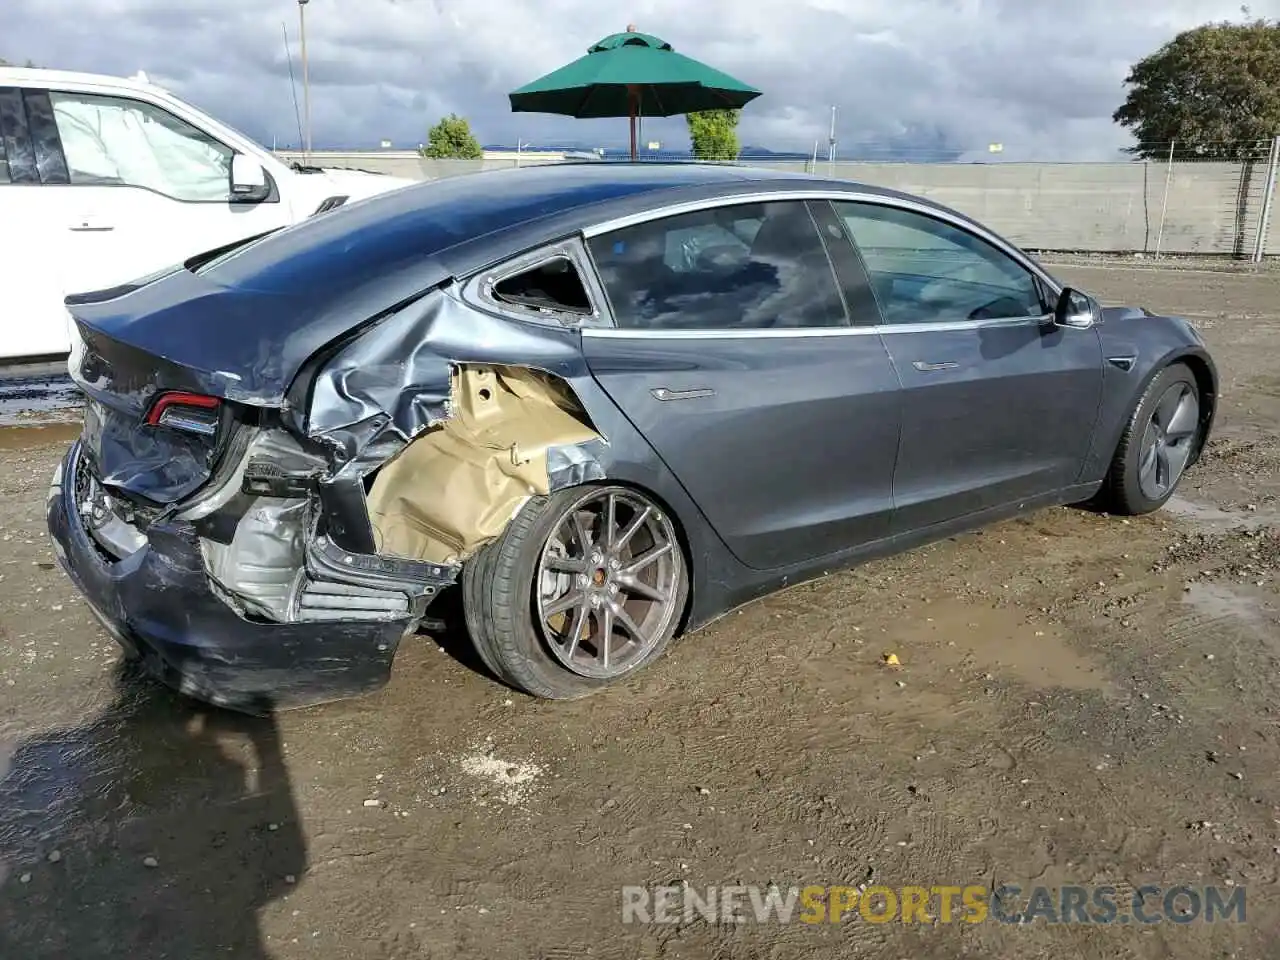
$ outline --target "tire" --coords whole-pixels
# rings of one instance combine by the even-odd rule
[[[477,552],[462,570],[463,603],[468,631],[482,661],[504,682],[535,696],[550,699],[574,699],[588,695],[629,676],[661,655],[680,626],[688,596],[688,566],[672,519],[662,507],[630,487],[605,485],[568,488],[545,497],[534,497],[515,515],[500,537]],[[640,521],[619,550],[622,566],[612,573],[608,560],[591,561],[591,545],[583,546],[574,517],[591,517],[591,506],[613,504],[589,525],[597,545],[604,549],[605,515]],[[616,648],[629,650],[630,660],[616,652],[610,669],[600,667],[599,637],[604,636],[604,622],[609,624],[610,647],[629,632],[619,629],[614,610],[620,604],[647,611],[640,622],[629,612],[631,626],[653,625],[644,643],[630,639]],[[547,618],[543,613],[552,606],[564,576],[574,584],[558,600],[587,595],[604,599],[599,609],[584,603]],[[636,581],[640,575],[662,580],[648,589],[669,598],[660,602],[633,595],[621,583]],[[669,532],[671,549],[651,559],[639,575],[624,576],[629,565],[654,553]],[[580,573],[562,573],[550,566],[562,560],[566,566],[578,564],[580,553],[585,566]],[[559,622],[565,624],[563,637],[552,627]],[[582,643],[570,643],[575,626]],[[593,667],[587,654],[595,649],[597,661]],[[643,548],[646,552],[640,557],[625,554]],[[610,610],[608,621],[600,617],[606,608]]]
[[[1153,378],[1132,412],[1115,453],[1102,489],[1100,501],[1103,507],[1118,515],[1143,515],[1159,509],[1174,493],[1188,462],[1201,440],[1200,398],[1198,384],[1191,370],[1184,363],[1174,363],[1164,369]],[[1177,468],[1160,483],[1159,464],[1162,448],[1166,465]],[[1157,413],[1162,403],[1168,408],[1173,407],[1173,398],[1180,398],[1172,417]],[[1153,455],[1157,462],[1154,486],[1149,469]],[[1155,436],[1163,444],[1163,448],[1150,446]],[[1168,431],[1171,421],[1176,429]]]

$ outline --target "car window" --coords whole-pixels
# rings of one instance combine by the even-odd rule
[[[27,118],[30,143],[37,173],[41,183],[58,185],[70,182],[49,92],[44,90],[27,89],[23,93],[23,101]]]
[[[549,259],[529,269],[503,279],[494,285],[493,297],[500,302],[526,308],[537,312],[591,314],[591,304],[578,272],[569,257],[557,256]]]
[[[147,188],[182,201],[224,202],[230,199],[230,170],[233,151],[210,136],[155,105],[133,100],[87,94],[53,92],[50,97],[72,184],[125,185]]]
[[[21,88],[0,88],[0,157],[4,158],[4,177],[0,182],[31,184],[40,182],[28,127],[27,117]]]
[[[619,328],[667,330],[737,330],[841,326],[846,322],[844,307],[822,241],[804,204],[797,201],[721,207],[650,221],[592,238],[589,243]]]
[[[1046,312],[1035,277],[1012,258],[980,238],[935,218],[899,208],[856,202],[836,202],[835,207],[864,259],[886,324],[908,324],[1040,316]]]
[[[7,156],[5,145],[5,138],[0,135],[0,184],[6,184],[10,182],[9,166]]]
[[[664,263],[669,269],[679,272],[687,272],[700,269],[700,265],[718,259],[737,262],[749,258],[751,242],[761,221],[754,218],[745,218],[726,224],[709,222],[666,231]]]

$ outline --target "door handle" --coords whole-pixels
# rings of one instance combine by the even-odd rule
[[[959,363],[954,361],[932,362],[921,361],[917,360],[912,364],[915,369],[922,372],[929,372],[947,370],[958,368]]]
[[[70,224],[69,229],[74,232],[109,232],[115,230],[114,225],[92,216],[83,216],[75,220]]]
[[[651,395],[656,399],[664,402],[668,401],[703,398],[714,396],[715,391],[710,388],[696,388],[680,390],[674,390],[664,387],[659,387],[651,390]]]

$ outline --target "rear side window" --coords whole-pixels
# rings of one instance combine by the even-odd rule
[[[532,268],[504,279],[494,284],[493,297],[500,302],[541,312],[591,314],[591,304],[576,268],[567,257],[554,257]]]
[[[588,242],[620,328],[658,330],[760,330],[843,326],[846,322],[845,310],[823,243],[804,203],[787,201],[721,207],[650,221],[593,238]]]
[[[0,135],[0,184],[6,184],[10,182],[9,167],[4,142],[4,138]]]

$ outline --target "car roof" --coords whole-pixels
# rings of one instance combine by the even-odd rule
[[[893,191],[784,171],[716,164],[643,162],[617,163],[595,161],[584,163],[559,163],[449,177],[397,189],[303,221],[238,251],[202,271],[215,283],[274,292],[295,288],[301,279],[314,289],[359,286],[428,258],[457,278],[501,260],[601,223],[667,205],[744,194],[752,195],[813,189],[901,196]]]
[[[159,94],[168,94],[165,90],[145,81],[109,75],[38,68],[0,66],[0,85],[31,87],[73,88],[84,87],[133,92],[144,91]]]

